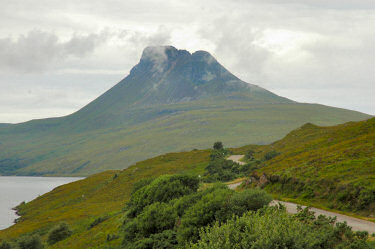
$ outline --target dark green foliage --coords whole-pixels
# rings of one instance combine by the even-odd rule
[[[177,215],[175,209],[170,205],[163,203],[156,202],[148,206],[143,210],[141,214],[137,216],[137,233],[142,236],[147,237],[152,234],[162,233],[164,230],[168,230],[173,228],[177,219]]]
[[[130,249],[139,249],[166,248],[175,248],[177,245],[176,235],[175,231],[171,230],[166,230],[161,233],[151,235],[149,238],[144,238],[123,247],[123,248]]]
[[[151,245],[164,243],[165,244],[176,244],[175,234],[172,230],[175,226],[177,218],[177,214],[175,209],[170,205],[163,203],[156,202],[144,208],[142,212],[134,219],[130,220],[126,220],[123,229],[124,233],[124,237],[123,244],[125,248],[156,248],[154,247],[148,247]]]
[[[91,229],[101,223],[108,219],[110,217],[105,216],[103,217],[99,217],[94,220],[89,226],[88,229]]]
[[[214,249],[218,248],[235,249],[245,249],[249,248],[264,249],[282,249],[286,248],[291,249],[318,249],[345,248],[368,249],[370,248],[366,241],[366,237],[361,233],[355,233],[344,223],[338,223],[333,227],[332,219],[322,216],[316,218],[307,211],[299,214],[295,217],[286,213],[284,209],[279,210],[275,207],[255,212],[250,212],[241,217],[236,217],[228,221],[224,225],[217,222],[212,226],[200,231],[200,240],[196,243],[189,246],[192,249]]]
[[[177,236],[179,243],[184,243],[190,240],[195,240],[198,238],[199,228],[208,225],[216,220],[223,221],[231,217],[229,202],[230,197],[233,191],[227,189],[219,188],[212,192],[205,195],[196,203],[188,209],[181,219],[181,224],[178,230]]]
[[[262,190],[248,190],[241,193],[237,193],[229,189],[223,184],[215,184],[209,188],[197,192],[197,177],[179,175],[175,176],[162,176],[147,184],[145,184],[132,194],[133,206],[127,206],[130,210],[138,205],[136,201],[153,197],[149,200],[140,202],[144,205],[138,212],[134,212],[129,216],[129,210],[125,217],[122,229],[123,233],[123,248],[176,248],[177,244],[181,246],[189,241],[198,239],[199,229],[216,221],[225,221],[230,218],[235,214],[240,215],[250,210],[257,210],[270,202],[271,198]],[[185,191],[181,196],[172,198],[160,195],[153,190],[160,189],[166,193],[175,191],[185,186],[189,186],[190,191]],[[177,191],[179,196],[182,192]]]
[[[12,249],[11,244],[7,243],[9,242],[4,241],[0,243],[0,249],[11,249],[11,247]]]
[[[254,160],[254,154],[255,154],[254,150],[249,150],[245,155],[245,159],[250,160]]]
[[[221,150],[225,147],[223,147],[223,143],[219,141],[217,142],[215,142],[213,146],[213,149],[216,150]]]
[[[133,185],[132,194],[133,194],[138,190],[145,186],[150,184],[154,179],[155,181],[155,177],[147,177],[149,178],[144,178],[140,180],[134,184]]]
[[[108,242],[114,240],[118,239],[120,236],[116,234],[107,234],[107,238],[106,239]]]
[[[236,193],[228,189],[223,188],[219,185],[205,195],[200,200],[190,207],[182,217],[181,221],[181,225],[178,230],[178,240],[181,244],[187,241],[194,241],[198,239],[199,228],[210,224],[215,221],[225,221],[235,215],[241,215],[250,210],[257,210],[269,204],[272,199],[265,191],[254,189],[238,193]]]
[[[235,178],[239,175],[241,166],[236,163],[232,161],[224,159],[225,158],[216,158],[218,159],[211,160],[208,166],[206,167],[205,180],[209,182],[216,181],[227,181],[231,180]]]
[[[281,153],[277,153],[279,152],[272,150],[274,151],[271,151],[267,152],[264,156],[264,160],[270,160],[275,157],[279,155]]]
[[[22,237],[17,241],[18,247],[20,249],[43,249],[44,247],[39,236],[35,235],[31,236],[26,236]]]
[[[67,238],[67,237],[71,236],[72,232],[69,227],[66,223],[61,223],[50,231],[47,241],[49,245],[55,244],[56,243]]]
[[[256,189],[249,189],[242,192],[236,192],[236,193],[232,195],[230,200],[231,204],[232,213],[239,216],[246,212],[250,210],[255,211],[262,208],[267,205],[272,201],[272,197],[265,192],[264,190]]]
[[[222,147],[221,149],[213,150],[210,155],[210,161],[206,169],[204,181],[208,182],[221,181],[228,181],[245,175],[250,173],[251,171],[255,169],[259,162],[253,161],[248,164],[244,165],[240,165],[231,160],[227,160],[226,157],[230,152]]]
[[[133,193],[127,207],[129,217],[134,217],[142,211],[144,207],[151,204],[155,202],[167,202],[173,199],[178,198],[184,195],[193,193],[198,189],[199,181],[197,177],[182,175],[166,175],[153,180],[152,182],[141,187]]]

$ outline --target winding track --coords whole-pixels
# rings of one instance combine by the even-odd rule
[[[375,223],[341,214],[320,209],[311,207],[310,210],[314,212],[316,216],[322,215],[329,216],[337,216],[337,221],[342,222],[347,222],[348,225],[351,226],[354,231],[366,231],[370,234],[375,233]],[[292,214],[297,213],[297,208],[298,204],[288,202],[273,200],[269,205],[276,205],[279,203],[285,206],[287,211]],[[241,158],[243,158],[243,155],[231,155],[228,159],[240,164],[240,165],[244,165],[245,163],[240,161]],[[238,183],[230,184],[227,186],[231,189],[236,189],[242,182]],[[304,208],[307,206],[301,206]]]

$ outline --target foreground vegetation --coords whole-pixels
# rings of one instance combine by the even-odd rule
[[[48,247],[49,248],[67,248],[71,249],[92,248],[101,248],[105,245],[121,245],[121,238],[116,238],[122,223],[124,206],[130,198],[134,184],[144,178],[155,177],[165,174],[188,174],[203,175],[209,159],[210,150],[178,153],[172,153],[156,157],[136,164],[122,171],[108,171],[94,175],[82,180],[61,186],[46,194],[24,205],[19,206],[19,212],[22,216],[18,223],[7,229],[0,231],[0,240],[17,238],[23,235],[39,235],[42,241],[47,241],[49,231],[62,222],[66,222],[74,233],[66,239]]]
[[[164,175],[157,178],[145,178],[134,185],[131,197],[122,213],[122,222],[116,234],[107,234],[107,242],[101,248],[126,249],[177,248],[213,248],[262,248],[266,249],[283,248],[297,249],[304,248],[308,249],[337,248],[370,249],[371,245],[367,242],[368,232],[354,232],[344,223],[335,222],[335,218],[330,218],[323,216],[316,217],[307,209],[302,209],[295,215],[287,214],[283,206],[267,207],[272,199],[265,191],[258,189],[251,189],[239,192],[228,189],[224,184],[215,184],[201,189],[200,178],[196,176],[186,175]],[[3,241],[0,245],[0,249],[24,248],[29,249],[41,249],[58,244],[58,248],[64,248],[61,244],[73,234],[67,224],[62,223],[50,230],[45,243],[38,233],[25,235],[9,242]],[[98,226],[106,219],[96,219],[87,229]],[[110,241],[121,239],[121,244],[111,245]]]

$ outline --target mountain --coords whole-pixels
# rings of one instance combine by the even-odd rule
[[[321,127],[311,124],[306,124],[290,133],[280,140],[268,145],[249,145],[239,148],[230,149],[235,153],[242,154],[254,149],[255,159],[261,161],[260,167],[255,169],[255,174],[261,175],[266,173],[269,183],[264,188],[279,197],[304,196],[303,201],[327,208],[340,208],[345,211],[350,210],[351,202],[360,200],[369,206],[364,210],[351,211],[357,214],[374,215],[374,208],[373,190],[375,173],[374,166],[375,117],[366,121],[352,122],[330,127]],[[48,248],[103,248],[120,245],[122,237],[118,237],[111,241],[107,239],[109,235],[122,235],[121,226],[124,221],[124,206],[130,197],[134,183],[144,178],[155,177],[165,174],[176,174],[183,173],[204,175],[205,169],[209,162],[211,150],[195,150],[190,152],[170,153],[140,162],[124,170],[106,171],[88,177],[82,180],[61,186],[46,194],[18,207],[22,217],[17,224],[5,230],[0,231],[0,239],[13,239],[25,234],[40,234],[45,241],[49,229],[62,221],[67,222],[74,231],[74,235]],[[264,154],[275,150],[280,154],[269,160],[264,160]],[[98,218],[103,218],[92,229],[88,229]],[[362,197],[350,199],[349,196],[357,193]],[[361,187],[359,192],[347,186]],[[340,193],[333,194],[336,189],[341,189]],[[325,197],[321,195],[324,191],[328,193]],[[277,179],[285,179],[284,184]],[[332,183],[331,188],[325,184]],[[315,191],[317,196],[310,195]]]
[[[314,104],[298,103],[274,94],[260,87],[242,81],[228,71],[208,52],[198,51],[192,54],[185,50],[179,50],[171,46],[147,47],[143,52],[139,62],[122,81],[80,110],[65,117],[34,120],[20,124],[0,126],[0,175],[86,175],[108,169],[119,169],[127,167],[133,163],[156,155],[172,151],[183,151],[210,146],[214,141],[221,140],[229,146],[239,146],[250,143],[265,144],[281,138],[291,130],[307,122],[311,122],[320,125],[331,125],[349,121],[365,120],[371,116],[357,112]]]

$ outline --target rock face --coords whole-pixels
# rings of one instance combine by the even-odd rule
[[[267,185],[269,181],[266,175],[264,174],[263,173],[261,177],[260,177],[258,185],[262,188],[266,186]]]
[[[249,84],[242,81],[227,70],[209,53],[204,51],[199,51],[192,53],[185,50],[179,50],[171,46],[159,46],[157,47],[147,47],[143,52],[140,61],[131,71],[129,76],[119,83],[124,88],[132,85],[137,81],[138,90],[142,92],[136,102],[137,105],[160,104],[167,104],[185,102],[202,98],[229,94],[235,92],[245,92],[249,93],[256,91],[272,96],[277,101],[289,102],[285,98],[281,98],[255,85]],[[134,87],[132,92],[134,95]]]
[[[112,124],[119,117],[125,117],[130,109],[139,108],[146,108],[158,106],[192,102],[199,100],[214,102],[233,99],[256,104],[295,103],[294,101],[281,97],[255,85],[244,82],[235,76],[222,66],[210,53],[203,51],[198,51],[191,53],[185,50],[179,50],[171,46],[159,46],[155,47],[148,47],[144,49],[139,63],[132,68],[129,75],[112,88],[82,109],[73,115],[72,119],[78,119],[93,120],[97,125],[101,125],[96,120],[111,119]]]

